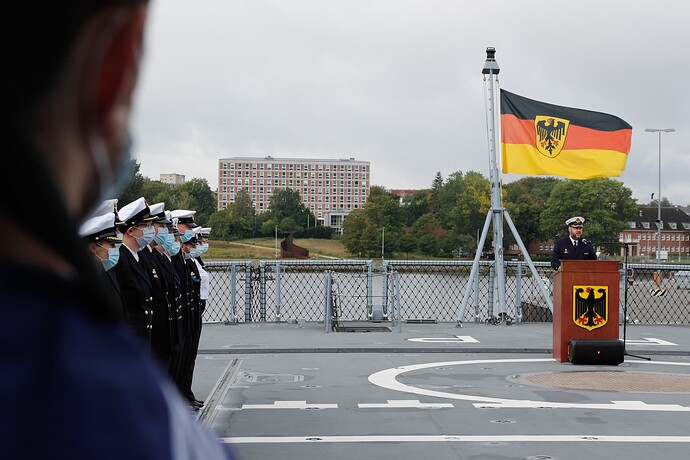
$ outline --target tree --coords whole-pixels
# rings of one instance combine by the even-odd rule
[[[143,190],[144,178],[140,172],[140,165],[133,157],[126,161],[130,162],[127,168],[129,172],[128,176],[124,180],[126,185],[119,194],[117,205],[120,208],[136,200],[144,195]]]
[[[431,200],[431,190],[427,189],[416,191],[413,195],[404,197],[402,206],[403,216],[403,225],[410,226],[421,216],[431,210],[430,202]]]
[[[343,236],[341,240],[348,251],[354,254],[361,254],[372,257],[381,255],[381,239],[385,238],[383,247],[386,255],[390,255],[397,249],[399,240],[402,234],[402,228],[403,212],[400,206],[398,197],[387,191],[381,186],[371,186],[370,194],[364,208],[353,210],[345,219],[343,223]]]
[[[398,246],[399,250],[405,252],[407,258],[410,252],[414,252],[417,248],[417,242],[415,238],[411,233],[407,232],[401,236]]]
[[[363,255],[363,249],[362,236],[367,225],[366,214],[364,208],[353,210],[344,220],[342,226],[343,230],[343,234],[341,238],[341,242],[348,252],[355,255]]]
[[[171,190],[172,192],[172,201],[176,206],[172,209],[188,209],[196,211],[194,218],[196,223],[203,226],[207,223],[209,216],[217,210],[217,202],[215,196],[206,179],[200,178],[194,178]]]
[[[441,227],[450,231],[452,240],[459,246],[461,241],[467,242],[470,238],[476,242],[472,245],[476,248],[478,240],[478,234],[483,227],[489,209],[491,205],[491,193],[489,181],[479,173],[470,170],[464,175],[459,172],[451,174],[445,184],[441,194],[441,205],[438,217]],[[487,238],[485,245],[490,245],[490,238]]]
[[[562,180],[557,178],[530,176],[518,180],[504,186],[504,204],[525,246],[532,242],[544,241],[549,239],[540,222],[540,216],[555,185]],[[512,233],[507,228],[504,234],[507,241],[515,241]]]
[[[274,191],[269,203],[268,213],[269,218],[275,225],[279,225],[286,218],[291,218],[295,223],[297,230],[304,228],[312,217],[309,210],[302,202],[298,192],[289,188]]]
[[[171,210],[169,206],[170,201],[171,187],[163,182],[152,180],[146,177],[143,178],[142,194],[150,204],[162,202],[166,203],[166,209]]]
[[[568,233],[565,222],[568,218],[579,215],[586,219],[584,237],[589,240],[593,241],[595,246],[607,242],[617,242],[621,231],[627,227],[627,223],[637,211],[637,205],[631,196],[633,192],[620,182],[609,178],[599,178],[587,180],[565,180],[558,183],[554,186],[545,208],[540,217],[540,221],[547,236],[556,239],[564,236]]]
[[[443,187],[444,183],[443,178],[440,171],[438,171],[432,183],[430,197],[430,204],[431,208],[434,212],[438,213],[440,209],[439,195]]]
[[[246,189],[240,189],[237,194],[234,202],[229,204],[226,209],[214,213],[209,217],[208,224],[214,229],[213,234],[215,239],[229,240],[246,238],[255,234],[255,213],[250,195]]]

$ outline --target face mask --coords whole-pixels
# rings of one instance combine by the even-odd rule
[[[170,251],[170,255],[173,256],[177,255],[180,250],[180,243],[176,241],[172,244]]]
[[[143,229],[143,237],[145,240],[147,245],[153,241],[155,237],[156,233],[156,229],[152,226],[148,226]]]
[[[107,248],[108,254],[108,259],[101,259],[101,263],[102,263],[105,270],[107,271],[111,269],[118,263],[120,254],[119,250],[116,246],[115,248]]]
[[[192,258],[191,253],[184,253],[184,259],[187,260],[191,260]]]
[[[154,239],[155,235],[155,229],[151,226],[143,228],[144,229],[140,228],[144,234],[140,237],[135,237],[140,249],[142,249],[148,245]]]
[[[198,248],[191,248],[189,253],[191,258],[195,258],[199,256],[199,252]]]
[[[184,243],[185,243],[191,240],[194,236],[195,235],[193,230],[186,230],[184,234],[181,237],[181,242]]]
[[[169,252],[171,249],[175,241],[175,237],[171,233],[167,233],[165,242],[161,244],[164,250]]]
[[[204,243],[200,245],[197,245],[197,249],[199,250],[199,256],[203,255],[204,254],[208,251],[208,244]]]
[[[154,237],[155,242],[159,245],[164,246],[165,243],[167,239],[168,232],[167,228],[161,227],[160,227],[156,229],[155,239]]]

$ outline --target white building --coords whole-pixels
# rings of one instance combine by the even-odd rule
[[[276,158],[268,157],[236,157],[219,159],[218,210],[224,209],[233,202],[238,191],[243,188],[248,190],[257,213],[267,212],[273,191],[288,188],[298,192],[304,205],[309,208],[316,217],[317,224],[333,227],[336,232],[342,233],[342,220],[354,209],[364,208],[370,189],[370,163],[353,159],[316,159]]]
[[[185,175],[172,173],[170,174],[160,174],[160,182],[170,185],[171,187],[175,187],[181,185],[185,183]]]

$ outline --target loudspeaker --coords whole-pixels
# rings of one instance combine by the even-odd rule
[[[616,339],[577,339],[568,341],[568,360],[574,364],[589,364],[612,365],[618,365],[624,361],[624,345],[623,341]]]

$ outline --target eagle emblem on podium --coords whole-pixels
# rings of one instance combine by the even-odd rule
[[[550,116],[543,116],[539,115],[534,119],[536,135],[536,149],[543,155],[549,158],[554,158],[559,155],[565,142],[570,121],[565,119],[558,118]]]
[[[581,327],[590,331],[602,327],[607,323],[608,313],[608,286],[573,286],[573,320],[577,326]]]

